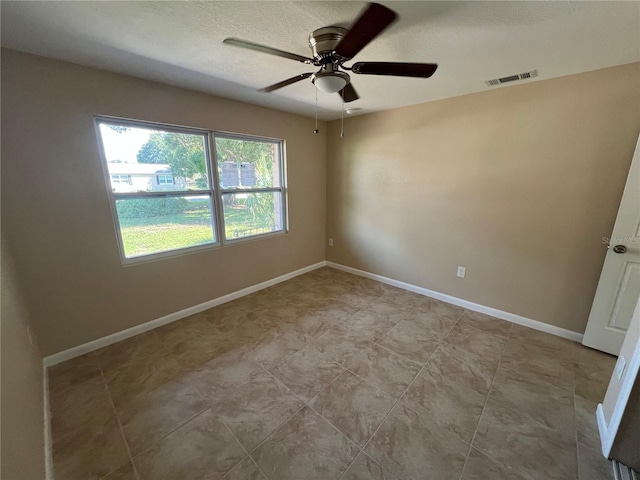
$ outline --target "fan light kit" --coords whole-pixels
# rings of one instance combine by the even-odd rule
[[[344,89],[350,80],[348,74],[341,72],[320,72],[312,75],[312,82],[322,91],[326,93],[336,93]]]
[[[325,93],[339,93],[344,103],[352,102],[360,98],[351,82],[350,75],[341,69],[356,74],[427,78],[434,74],[438,66],[431,63],[375,62],[357,62],[350,67],[343,65],[354,57],[369,43],[397,19],[397,14],[387,7],[370,2],[350,29],[334,26],[323,27],[312,32],[309,37],[309,46],[312,53],[311,58],[236,38],[226,38],[223,43],[230,45],[282,57],[320,68],[315,72],[307,72],[258,90],[262,92],[271,92],[294,83],[310,78],[315,87]]]

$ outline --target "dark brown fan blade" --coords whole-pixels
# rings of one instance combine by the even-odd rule
[[[359,99],[359,96],[354,88],[351,83],[348,83],[339,93],[345,103],[348,103]]]
[[[312,63],[312,59],[288,52],[263,45],[251,42],[236,38],[225,38],[222,43],[247,49],[282,57],[308,64]]]
[[[278,89],[292,84],[310,77],[314,73],[304,73],[299,75],[280,82],[267,87],[263,88],[258,91],[262,92],[271,92]]]
[[[383,62],[356,62],[351,68],[353,73],[360,74],[397,76],[427,78],[430,77],[437,71],[438,64],[417,63]]]
[[[355,22],[349,31],[336,47],[336,54],[346,59],[352,58],[397,18],[397,14],[388,8],[372,2]]]

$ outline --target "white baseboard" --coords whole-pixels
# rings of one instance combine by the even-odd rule
[[[49,367],[107,346],[167,324],[187,317],[247,295],[325,266],[327,262],[323,261],[269,280],[217,298],[144,323],[130,328],[48,356],[43,359],[45,370]]]
[[[43,366],[43,384],[44,422],[44,442],[45,464],[45,480],[53,480],[52,440],[50,422],[50,402],[49,393],[48,372],[47,368]]]
[[[44,428],[46,480],[53,480],[52,445],[51,440],[48,377],[47,368],[57,364],[99,349],[145,332],[250,294],[322,267],[327,266],[368,278],[478,312],[483,313],[518,324],[578,342],[582,341],[582,334],[514,314],[478,304],[386,277],[328,261],[323,261],[272,279],[165,316],[46,357],[43,360],[44,413]],[[605,450],[605,439],[609,439],[606,420],[600,403],[597,412],[598,425],[603,443],[603,453]]]
[[[327,261],[326,265],[343,271],[368,278],[416,293],[449,303],[458,306],[485,314],[530,328],[548,333],[580,343],[582,342],[583,335],[579,333],[525,317],[468,301],[438,292],[389,278],[332,262]]]
[[[602,452],[607,458],[610,450],[609,439],[609,430],[607,422],[605,417],[602,403],[598,403],[596,411],[596,416],[598,428],[600,436]]]
[[[57,353],[44,358],[43,363],[46,368],[99,349],[145,332],[201,312],[282,282],[324,266],[329,266],[350,273],[365,277],[465,308],[568,339],[581,343],[583,335],[572,331],[514,314],[471,302],[455,297],[372,273],[328,261],[323,261],[272,279],[165,316]]]

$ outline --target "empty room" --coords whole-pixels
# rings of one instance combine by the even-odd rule
[[[0,1],[1,35],[1,479],[15,480],[635,480],[640,473],[640,2],[336,1],[53,1]]]

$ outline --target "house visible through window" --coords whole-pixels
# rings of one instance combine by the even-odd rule
[[[285,230],[285,210],[284,170],[282,141],[237,135],[223,134],[193,129],[170,127],[146,123],[96,118],[103,159],[123,261],[145,256],[174,254],[183,250],[208,247]]]

